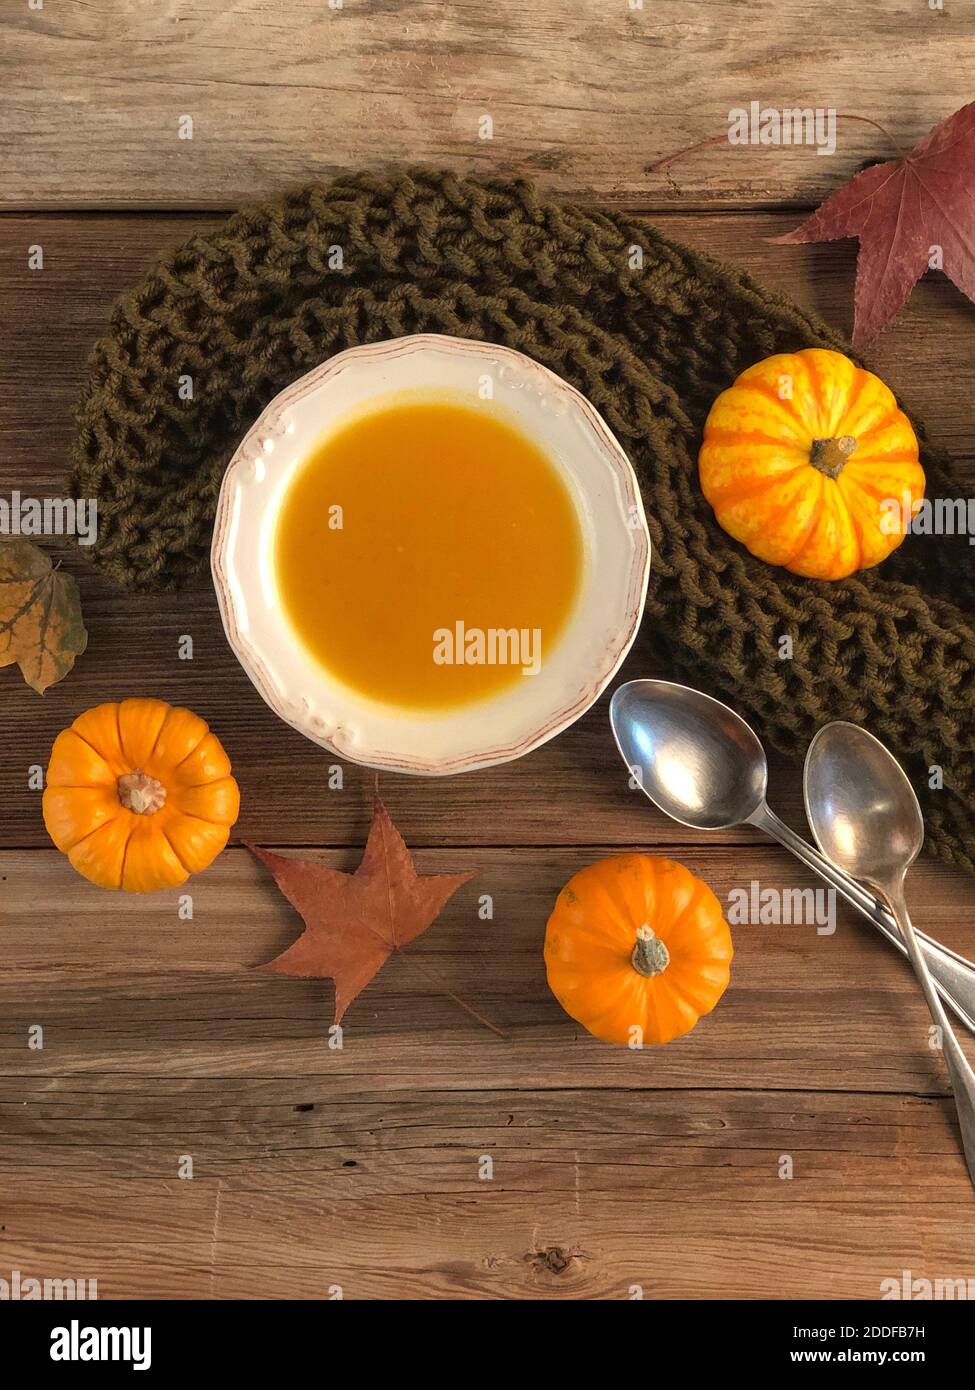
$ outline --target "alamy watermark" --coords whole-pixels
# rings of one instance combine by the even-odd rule
[[[925,498],[912,499],[909,494],[882,499],[880,528],[886,534],[923,535],[941,536],[968,535],[969,544],[975,545],[975,498]]]
[[[836,125],[837,113],[835,108],[788,108],[762,107],[760,101],[752,100],[748,107],[733,107],[728,114],[728,142],[733,145],[806,146],[815,147],[816,155],[833,155],[836,150]]]
[[[0,1276],[0,1301],[69,1300],[97,1300],[97,1279],[56,1278],[25,1276],[19,1269],[11,1270],[9,1280]]]
[[[537,676],[541,669],[541,630],[537,628],[491,628],[467,627],[462,620],[457,620],[452,627],[437,628],[433,634],[433,660],[438,665],[505,665],[520,666],[525,676]]]
[[[932,1279],[924,1277],[914,1277],[911,1270],[905,1269],[896,1277],[885,1278],[880,1282],[881,1300],[945,1301],[966,1301],[975,1300],[975,1277],[939,1277]]]
[[[758,880],[752,880],[747,888],[735,888],[729,891],[727,918],[730,925],[800,925],[815,926],[818,935],[832,935],[836,929],[836,891],[832,888],[781,889],[774,887],[762,888]]]
[[[49,536],[74,535],[82,546],[93,546],[97,537],[97,517],[98,505],[96,499],[52,498],[40,499],[24,496],[15,489],[8,498],[0,497],[0,536]]]
[[[149,1370],[152,1364],[151,1347],[151,1328],[147,1326],[96,1326],[82,1325],[78,1319],[72,1319],[68,1325],[55,1327],[51,1332],[50,1360],[54,1361],[77,1362],[131,1362],[133,1371]]]

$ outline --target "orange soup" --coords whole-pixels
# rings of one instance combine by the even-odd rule
[[[391,404],[358,418],[331,436],[300,466],[282,501],[275,535],[275,569],[279,599],[302,645],[332,674],[370,698],[412,708],[441,708],[484,699],[538,673],[562,633],[579,591],[582,568],[581,532],[574,504],[553,464],[529,439],[490,408],[425,399]]]

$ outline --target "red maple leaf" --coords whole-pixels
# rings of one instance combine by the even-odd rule
[[[377,793],[374,800],[374,813],[362,861],[353,874],[330,869],[309,859],[285,856],[248,844],[248,848],[270,869],[280,890],[304,920],[305,930],[292,945],[273,960],[257,968],[291,976],[331,978],[335,984],[335,1023],[340,1022],[350,1003],[374,977],[392,954],[415,940],[431,925],[453,893],[473,876],[473,872],[417,876],[411,854]],[[437,980],[440,987],[464,1009],[495,1032],[500,1032]],[[410,958],[429,978],[433,973]]]
[[[975,300],[975,105],[973,101],[939,124],[907,156],[867,168],[835,192],[796,230],[771,240],[780,243],[807,243],[851,237],[859,238],[853,341],[857,347],[877,335],[906,301],[925,269],[940,268],[970,300]]]

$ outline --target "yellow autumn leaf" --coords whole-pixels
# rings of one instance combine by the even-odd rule
[[[40,694],[64,677],[87,646],[87,632],[83,624],[78,587],[73,577],[52,566],[50,559],[42,550],[22,539],[1,539],[0,544],[0,668],[17,663],[27,683]]]

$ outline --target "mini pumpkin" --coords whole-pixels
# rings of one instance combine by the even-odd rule
[[[225,846],[239,812],[239,790],[222,744],[198,715],[156,699],[129,699],[89,709],[58,735],[52,750],[43,798],[44,821],[51,838],[80,874],[100,887],[139,893],[174,887],[209,866]]]
[[[728,984],[733,950],[730,930],[713,891],[681,864],[663,857],[627,854],[600,861],[578,872],[561,891],[547,925],[544,951],[548,983],[564,1009],[596,1037],[615,1044],[665,1043],[687,1032],[718,1003]]]
[[[914,431],[886,384],[839,352],[810,348],[797,353],[775,355],[747,369],[715,401],[708,416],[699,457],[700,485],[722,528],[761,560],[806,577],[835,580],[878,564],[903,542],[905,522],[924,495],[925,481]]]

